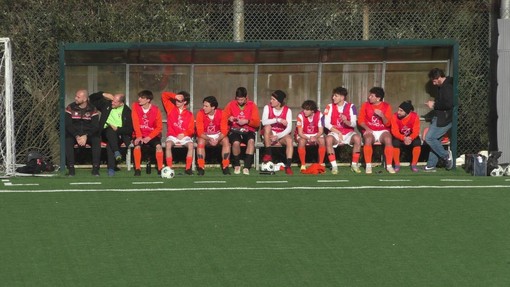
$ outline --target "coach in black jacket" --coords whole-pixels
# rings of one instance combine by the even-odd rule
[[[116,162],[122,160],[122,156],[120,152],[120,146],[122,142],[128,147],[131,143],[133,131],[133,127],[131,115],[131,110],[125,103],[125,95],[120,93],[115,95],[108,93],[98,92],[89,96],[91,102],[101,113],[99,124],[102,129],[102,137],[107,143],[108,171],[108,176],[113,176],[115,173]]]
[[[76,144],[80,147],[84,147],[88,144],[90,144],[92,153],[92,174],[99,177],[100,155],[101,151],[100,146],[100,138],[99,113],[96,107],[91,105],[88,94],[88,90],[81,89],[76,92],[74,101],[67,106],[65,110],[65,144],[66,162],[68,169],[68,176],[75,176],[75,168],[74,145]]]

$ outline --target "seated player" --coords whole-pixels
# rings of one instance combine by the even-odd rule
[[[421,141],[419,137],[420,129],[420,119],[418,115],[414,110],[414,108],[410,101],[403,101],[400,105],[396,113],[392,116],[391,123],[391,130],[393,137],[393,159],[395,172],[400,171],[400,153],[401,147],[412,147],[412,158],[410,167],[413,172],[418,172],[418,168],[417,165],[421,151]]]
[[[294,136],[298,145],[297,149],[301,166],[301,171],[306,170],[306,146],[318,146],[318,163],[322,165],[323,164],[326,151],[322,122],[322,114],[318,109],[316,102],[312,100],[307,100],[302,103],[302,110],[297,117],[296,128]]]

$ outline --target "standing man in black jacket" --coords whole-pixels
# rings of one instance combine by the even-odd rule
[[[437,87],[438,91],[435,100],[430,100],[426,103],[428,107],[434,110],[434,114],[428,131],[424,139],[431,149],[428,157],[427,164],[424,168],[424,172],[435,172],[438,161],[440,157],[445,161],[447,171],[453,168],[453,158],[450,150],[445,150],[441,142],[441,138],[452,128],[452,122],[454,102],[453,78],[445,76],[444,72],[440,68],[435,68],[430,71],[428,75],[433,85]]]
[[[76,143],[80,147],[85,147],[87,143],[90,144],[92,152],[92,175],[99,176],[100,158],[101,149],[100,146],[100,136],[99,113],[96,107],[89,103],[89,98],[88,91],[84,89],[76,91],[74,102],[68,105],[65,110],[65,148],[68,171],[69,176],[75,176],[75,169],[74,146]]]
[[[125,105],[125,95],[120,93],[114,95],[109,93],[99,92],[90,95],[90,102],[97,107],[101,113],[101,116],[99,122],[99,126],[102,130],[101,134],[103,138],[107,143],[106,150],[107,148],[108,174],[110,176],[114,176],[115,172],[116,163],[122,160],[122,156],[120,150],[120,146],[123,142],[127,148],[130,144],[132,139],[133,129],[131,114],[131,109]]]

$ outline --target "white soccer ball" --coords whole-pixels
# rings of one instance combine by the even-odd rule
[[[503,176],[505,172],[505,168],[504,170],[499,164],[498,168],[493,169],[490,174],[492,176]]]
[[[161,171],[161,177],[166,179],[170,179],[175,177],[175,171],[171,168],[167,166],[168,167],[164,167]]]
[[[510,176],[510,163],[504,170],[504,175],[506,176]]]
[[[457,158],[456,161],[456,166],[460,167],[461,166],[465,164],[465,154],[463,154]]]
[[[271,161],[267,161],[269,162],[262,163],[261,166],[261,171],[264,171],[269,172],[274,171],[275,167],[275,164]]]

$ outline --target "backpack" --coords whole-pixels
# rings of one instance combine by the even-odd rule
[[[31,174],[39,174],[43,172],[53,172],[55,169],[53,165],[45,159],[45,156],[40,153],[36,151],[32,151],[28,153],[27,158],[27,162],[25,166],[20,167],[16,169],[16,172],[20,173]]]

